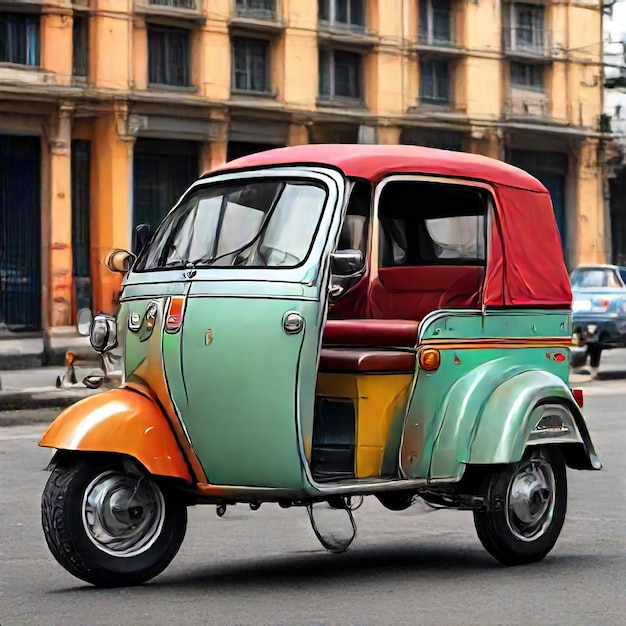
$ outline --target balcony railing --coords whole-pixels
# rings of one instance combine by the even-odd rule
[[[171,8],[178,9],[197,10],[197,0],[148,0],[148,4],[151,6],[161,6]]]
[[[550,32],[542,29],[530,29],[517,27],[504,30],[504,43],[505,51],[510,54],[516,54],[521,56],[544,57],[548,57],[553,55],[551,47],[550,36]]]
[[[235,16],[243,18],[258,20],[268,20],[275,21],[277,18],[277,13],[276,0],[236,0],[234,10]]]
[[[453,31],[439,33],[435,32],[430,32],[425,29],[420,28],[418,32],[418,44],[423,46],[442,47],[454,47],[456,43]]]
[[[543,118],[545,119],[550,117],[550,112],[549,99],[546,93],[518,88],[511,88],[507,102],[507,107],[509,116],[522,117]]]

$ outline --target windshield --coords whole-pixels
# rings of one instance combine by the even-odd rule
[[[306,259],[312,244],[326,200],[326,191],[322,185],[313,182],[257,181],[213,186],[199,189],[165,218],[149,246],[145,248],[135,264],[134,271],[210,266],[221,267],[296,267]]]

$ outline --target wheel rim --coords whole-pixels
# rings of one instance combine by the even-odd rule
[[[96,477],[85,490],[82,506],[82,517],[87,536],[96,547],[104,552],[117,557],[130,557],[135,556],[149,549],[159,536],[164,522],[165,505],[162,492],[154,482],[146,476],[134,477],[118,471],[107,471]]]
[[[551,465],[539,455],[532,458],[520,466],[510,482],[507,497],[506,517],[509,528],[516,538],[523,541],[534,541],[545,534],[549,528],[553,519],[556,491],[555,479]]]

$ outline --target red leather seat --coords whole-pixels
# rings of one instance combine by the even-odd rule
[[[415,368],[415,353],[390,350],[358,350],[323,348],[320,357],[319,371],[327,373],[338,372],[346,372],[373,373],[377,372],[392,373],[413,373]]]
[[[419,324],[417,321],[405,320],[352,319],[354,320],[327,320],[323,336],[323,346],[330,346],[390,347],[407,348],[413,348],[417,345]]]

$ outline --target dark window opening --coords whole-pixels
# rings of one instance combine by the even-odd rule
[[[452,0],[420,0],[419,5],[419,41],[423,43],[447,45],[454,41],[454,37],[452,15]]]
[[[484,265],[485,260],[488,195],[482,190],[463,186],[421,182],[398,182],[387,185],[382,192],[379,205],[380,229],[380,267],[434,265]]]
[[[73,48],[73,65],[72,72],[74,76],[83,77],[87,77],[88,73],[88,16],[74,15],[72,30]]]
[[[261,39],[236,37],[232,40],[233,66],[233,85],[236,90],[259,92],[269,92],[269,42]]]
[[[341,98],[362,99],[362,56],[356,53],[328,48],[319,48],[319,83],[318,87],[320,97],[327,99]]]
[[[318,9],[318,20],[323,23],[326,23],[332,27],[337,27],[357,32],[364,32],[365,28],[365,13],[364,0],[319,0]]]
[[[450,65],[447,61],[439,60],[420,61],[420,100],[422,103],[439,104],[451,104],[451,70]]]
[[[542,48],[544,41],[544,8],[540,6],[528,4],[515,4],[514,9],[514,14],[515,28],[514,33],[516,50],[533,51],[538,51]]]
[[[148,30],[149,83],[156,85],[189,86],[190,47],[190,31],[182,29],[149,25]]]
[[[30,66],[38,66],[40,61],[40,16],[31,14],[0,12],[0,62],[12,63]]]
[[[515,62],[511,62],[511,83],[516,86],[535,89],[543,89],[543,74],[544,66],[537,64],[528,64]]]

